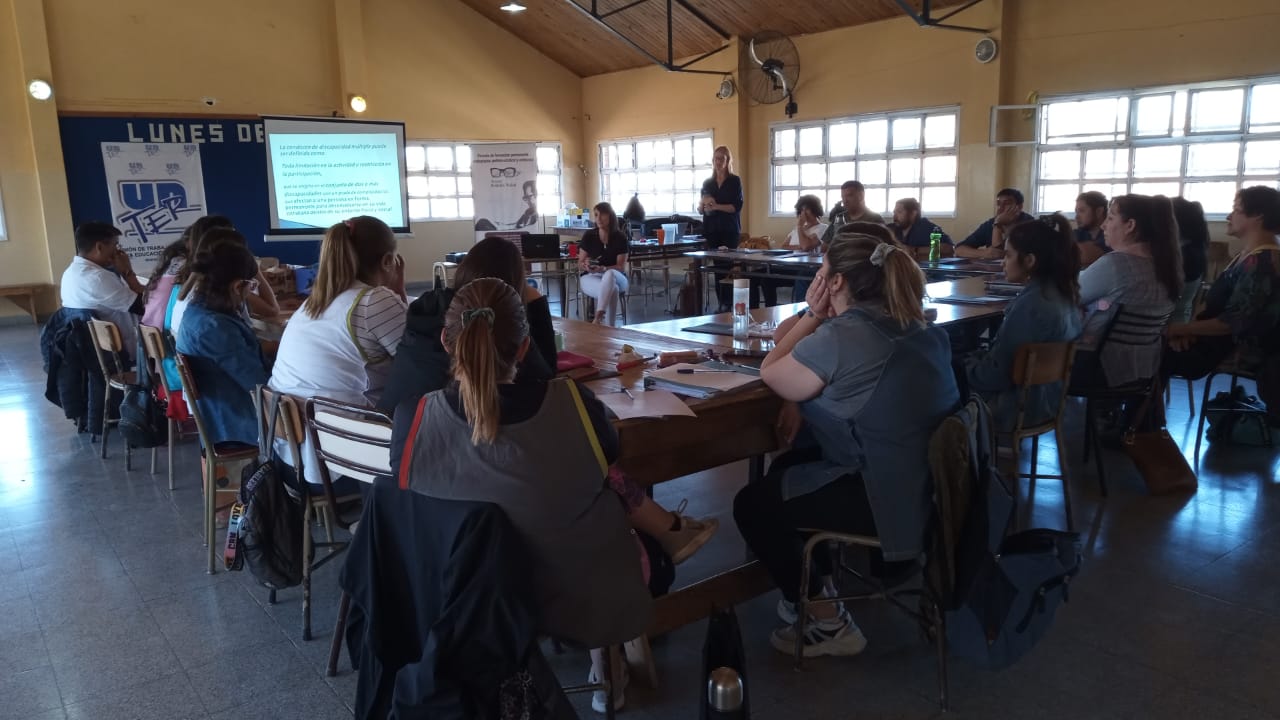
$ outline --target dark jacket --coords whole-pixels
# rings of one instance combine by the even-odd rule
[[[40,341],[42,357],[47,378],[45,396],[50,402],[63,408],[65,417],[76,420],[79,429],[97,435],[102,433],[103,408],[105,385],[100,364],[97,359],[88,322],[94,318],[90,310],[62,308],[52,315],[41,332]]]
[[[990,246],[995,224],[994,216],[983,223],[960,244],[961,245],[973,248],[981,248]],[[1035,217],[1025,212],[1021,212],[1015,225],[1025,222],[1035,220]]]
[[[378,410],[390,414],[405,400],[415,401],[426,394],[446,387],[450,378],[450,359],[440,340],[446,313],[454,295],[454,289],[445,288],[427,292],[409,305],[405,331],[392,364],[391,373],[380,397]],[[531,346],[519,370],[520,376],[546,380],[555,376],[556,356],[554,329],[547,299],[543,297],[525,306],[530,328]]]
[[[493,504],[439,500],[399,489],[391,479],[376,483],[366,498],[359,532],[354,537],[338,582],[352,600],[345,635],[352,666],[358,671],[355,718],[451,720],[519,717],[527,709],[530,717],[557,719],[577,718],[539,649],[524,547],[503,512]],[[502,707],[510,697],[517,700],[514,714],[503,714]]]

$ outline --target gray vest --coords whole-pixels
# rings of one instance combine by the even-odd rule
[[[541,629],[549,635],[590,647],[623,642],[641,635],[652,622],[652,601],[642,576],[638,543],[629,525],[621,500],[607,485],[607,465],[575,385],[569,380],[550,381],[542,407],[531,420],[501,426],[493,444],[472,445],[470,426],[450,408],[441,390],[427,396],[420,423],[411,437],[409,489],[437,499],[493,502],[504,510],[531,550],[535,596],[541,613]]]

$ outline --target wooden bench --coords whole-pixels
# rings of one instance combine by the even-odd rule
[[[46,289],[52,287],[48,284],[42,283],[31,284],[0,286],[0,297],[25,297],[27,300],[27,309],[32,319],[33,323],[38,325],[38,320],[35,301],[36,294]]]

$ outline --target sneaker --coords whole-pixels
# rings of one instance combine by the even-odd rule
[[[617,685],[614,689],[614,699],[613,708],[615,712],[621,710],[625,704],[625,690],[629,682],[629,671],[625,660],[622,660],[620,673],[614,672],[618,677]],[[603,714],[607,714],[607,692],[600,690],[592,692],[592,711]],[[594,667],[589,673],[587,684],[594,684],[600,682]]]
[[[798,615],[797,604],[789,601],[784,598],[779,599],[776,611],[780,620],[788,625],[795,625],[798,621]],[[820,598],[833,598],[836,597],[835,589],[825,584],[819,596]]]
[[[847,612],[842,612],[836,620],[828,622],[811,618],[806,625],[802,653],[804,657],[833,656],[853,656],[863,652],[867,643],[866,638]],[[792,625],[774,631],[771,636],[771,644],[779,651],[789,655],[794,654],[796,639],[796,626]]]
[[[683,514],[687,504],[687,499],[682,501],[673,513],[678,523],[678,529],[668,531],[656,538],[663,549],[672,559],[673,564],[680,564],[689,558],[708,541],[718,530],[719,522],[715,519],[700,520]]]

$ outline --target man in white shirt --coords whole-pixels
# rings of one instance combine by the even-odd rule
[[[137,342],[136,323],[142,309],[141,296],[144,289],[132,268],[128,254],[119,247],[120,230],[107,223],[89,222],[77,227],[75,235],[77,254],[62,276],[60,290],[62,307],[91,310],[97,318],[114,322],[120,329],[123,347],[127,356],[132,356]]]

